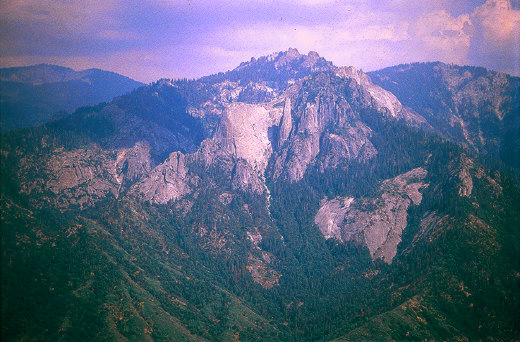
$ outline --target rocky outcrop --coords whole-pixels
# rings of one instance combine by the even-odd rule
[[[280,139],[287,138],[290,132],[292,124],[290,105],[290,100],[282,97],[268,103],[256,104],[251,104],[236,102],[229,105],[225,110],[214,137],[205,140],[192,159],[202,161],[205,166],[215,165],[231,178],[233,189],[239,189],[245,191],[250,191],[261,194],[266,188],[264,182],[265,171],[274,149],[280,144]]]
[[[315,76],[306,81],[296,82],[277,98],[267,103],[252,104],[237,102],[230,103],[224,110],[214,137],[203,142],[198,152],[198,158],[203,160],[205,165],[219,165],[224,172],[233,173],[233,187],[243,189],[249,188],[260,194],[267,166],[274,153],[273,168],[269,170],[267,177],[281,177],[293,182],[301,180],[310,165],[316,164],[323,170],[334,167],[352,160],[367,160],[373,158],[377,152],[369,139],[372,133],[370,128],[361,121],[358,111],[362,106],[372,108],[369,92],[363,88],[369,81],[366,75],[357,72],[354,77],[359,78],[362,74],[366,79],[361,84],[338,80],[335,75],[323,73]],[[354,100],[345,97],[345,87],[355,87],[362,96]],[[390,109],[380,109],[384,115]],[[236,164],[243,159],[246,163]]]
[[[56,149],[47,161],[40,165],[40,161],[33,159],[22,159],[19,166],[18,175],[20,181],[20,192],[38,200],[38,206],[48,203],[60,209],[86,208],[110,196],[117,197],[120,189],[116,167],[116,157],[114,153],[104,150],[97,146],[90,146],[89,148],[66,151],[62,149]]]
[[[252,250],[248,256],[246,268],[250,273],[254,281],[266,289],[270,289],[275,286],[278,285],[281,274],[274,269],[271,264],[272,264],[275,258],[273,254],[261,249],[259,245],[263,238],[257,227],[254,227],[247,230],[247,235],[253,246]]]
[[[56,149],[42,166],[37,175],[33,175],[32,167],[39,162],[32,160],[21,161],[19,172],[19,178],[25,180],[20,184],[22,193],[41,196],[41,201],[51,203],[61,209],[85,208],[95,204],[100,201],[112,196],[116,198],[130,186],[137,181],[149,174],[151,168],[150,147],[146,142],[138,142],[134,147],[115,150],[105,150],[96,145],[92,145],[87,148],[67,151],[63,149]]]
[[[346,197],[338,197],[331,200],[323,199],[320,204],[320,208],[315,217],[315,222],[326,239],[335,238],[339,240],[343,240],[341,232],[345,217],[354,198]]]
[[[373,259],[380,259],[387,263],[391,263],[397,252],[397,247],[401,240],[402,233],[407,224],[407,212],[410,205],[418,205],[422,200],[421,189],[427,186],[423,181],[427,174],[426,170],[417,168],[391,179],[384,181],[380,188],[380,198],[366,198],[356,199],[348,197],[340,197],[330,200],[325,199],[321,202],[319,210],[315,217],[315,222],[326,239],[334,238],[344,242],[353,241],[365,245],[368,249]]]
[[[289,63],[294,60],[301,58],[302,56],[297,49],[293,48],[289,48],[287,52],[283,53],[279,53],[273,54],[269,56],[274,62],[275,68],[279,68]]]
[[[292,129],[292,125],[291,101],[289,97],[286,97],[284,101],[283,115],[279,129],[278,140],[278,148],[281,148],[290,135]]]
[[[295,132],[291,135],[289,144],[279,155],[275,162],[274,171],[274,176],[277,177],[284,175],[288,180],[293,182],[301,179],[310,163],[312,162],[319,152],[319,143],[321,128],[318,124],[318,105],[314,103],[307,103]]]
[[[427,211],[423,216],[419,225],[419,230],[414,237],[411,243],[405,251],[407,252],[413,249],[417,244],[422,243],[427,243],[432,241],[438,236],[440,232],[454,225],[454,220],[452,216],[446,215],[442,215],[436,211]]]
[[[235,168],[232,174],[232,187],[234,190],[238,190],[260,194],[264,193],[267,189],[262,176],[254,169],[251,166],[246,160],[241,159],[236,162]]]
[[[231,72],[248,71],[254,75],[257,70],[275,69],[278,73],[278,79],[286,79],[292,76],[299,76],[295,78],[305,77],[315,72],[322,71],[330,71],[335,68],[333,64],[322,57],[320,57],[318,53],[313,51],[309,52],[308,55],[302,54],[295,48],[289,48],[287,51],[279,52],[266,56],[258,58],[252,58],[251,61],[243,63]]]
[[[286,179],[290,182],[296,182],[302,178],[310,165],[317,164],[321,169],[334,168],[342,163],[346,163],[352,160],[367,160],[373,157],[377,152],[369,140],[372,133],[370,128],[361,121],[358,110],[362,105],[370,107],[369,99],[366,90],[360,98],[354,100],[345,96],[345,88],[352,86],[346,81],[339,80],[333,75],[323,73],[292,87],[287,90],[286,94],[292,94],[294,106],[292,113],[292,128],[287,138],[283,135],[285,145],[280,146],[274,161],[272,173],[275,178],[281,177]],[[287,132],[282,121],[282,128],[280,132]],[[358,88],[363,90],[359,84],[353,86]]]
[[[403,111],[403,107],[397,98],[391,93],[372,83],[367,75],[363,71],[355,69],[355,68],[351,66],[349,67],[340,67],[335,70],[335,74],[340,77],[352,79],[359,85],[366,89],[373,99],[374,105],[377,110],[385,109],[390,116],[395,118]]]
[[[133,148],[122,149],[117,153],[116,164],[116,180],[122,187],[123,182],[130,183],[137,181],[144,176],[149,174],[151,170],[151,164],[150,147],[147,142],[137,142]]]
[[[377,151],[371,142],[368,137],[371,135],[371,130],[367,127],[360,123],[357,127],[350,127],[344,131],[344,133],[340,135],[332,133],[326,133],[322,136],[321,145],[321,152],[322,156],[318,162],[318,166],[323,170],[335,167],[346,161],[357,159],[362,160],[368,160],[374,157],[377,153]]]
[[[349,67],[340,67],[335,70],[335,74],[340,77],[353,80],[366,91],[367,91],[371,98],[371,103],[374,108],[385,115],[389,116],[396,119],[402,119],[413,125],[427,125],[426,120],[416,113],[402,105],[395,95],[388,91],[373,83],[368,75],[361,70],[358,70],[351,66]]]
[[[165,204],[171,201],[177,200],[191,191],[190,181],[194,180],[187,177],[187,169],[185,163],[185,156],[180,152],[173,152],[164,162],[153,169],[148,177],[144,179],[136,185],[137,192],[141,194],[145,200],[156,203]]]
[[[246,269],[250,272],[251,276],[255,282],[259,284],[266,289],[270,289],[277,285],[278,285],[281,274],[269,266],[269,262],[265,261],[266,259],[269,260],[269,253],[265,252],[265,257],[260,258],[249,255],[247,261]]]

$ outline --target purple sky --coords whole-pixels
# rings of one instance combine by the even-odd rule
[[[520,76],[520,0],[439,0],[435,1],[375,0],[164,0],[143,0],[139,1],[117,0],[7,0],[0,2],[0,67],[49,63],[71,67],[75,69],[98,68],[114,71],[144,82],[150,82],[161,78],[198,77],[235,68],[240,62],[293,47],[304,53],[313,50],[338,66],[351,65],[369,71],[401,63],[438,60],[449,63],[478,65]]]

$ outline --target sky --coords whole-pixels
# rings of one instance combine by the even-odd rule
[[[163,78],[195,78],[235,68],[243,61],[296,47],[302,53],[315,51],[338,66],[352,66],[368,71],[403,63],[431,61],[480,66],[520,76],[520,0],[229,0],[1,0],[0,5],[0,68],[44,63],[62,65],[78,70],[97,68],[113,71],[147,83]]]

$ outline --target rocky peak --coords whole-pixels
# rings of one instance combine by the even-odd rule
[[[335,68],[333,64],[322,57],[321,58],[317,52],[311,51],[307,55],[301,54],[297,49],[291,48],[286,51],[271,54],[271,55],[260,57],[257,59],[253,58],[248,62],[243,63],[231,72],[250,71],[259,72],[265,76],[267,70],[274,69],[278,77],[289,80],[291,78],[301,78],[303,77],[319,71],[331,71]]]
[[[343,66],[345,67],[340,67],[336,68],[334,72],[336,76],[343,78],[349,78],[353,79],[360,85],[367,85],[371,83],[370,79],[361,69],[357,69],[352,66]]]
[[[304,56],[304,61],[303,65],[307,67],[310,67],[314,65],[321,58],[319,54],[318,53],[314,51],[310,51],[307,56]]]
[[[293,60],[301,58],[302,56],[297,49],[291,48],[289,48],[288,51],[278,53],[276,56],[272,55],[268,56],[268,60],[273,61],[274,61],[276,69],[277,68],[278,68],[285,65]]]
[[[286,134],[291,126],[290,134],[286,140],[288,142],[284,146],[280,145],[273,168],[274,177],[282,177],[292,182],[300,180],[310,165],[317,161],[323,168],[336,167],[341,160],[350,160],[358,158],[369,159],[377,153],[368,139],[371,133],[370,128],[363,124],[357,112],[357,108],[362,105],[370,105],[370,99],[365,91],[356,100],[345,95],[345,89],[349,86],[348,82],[340,80],[334,75],[325,72],[318,73],[307,79],[303,83],[290,88],[296,90],[291,99],[292,107],[291,121],[285,128],[285,112],[280,133]],[[285,135],[280,134],[280,138],[285,139]],[[316,159],[320,155],[320,160]]]

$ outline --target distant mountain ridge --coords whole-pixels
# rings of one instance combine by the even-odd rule
[[[45,64],[32,66],[7,68],[0,69],[0,115],[2,132],[14,128],[25,127],[44,123],[50,120],[57,112],[64,111],[69,113],[80,107],[97,104],[101,102],[107,102],[118,96],[122,95],[144,85],[127,77],[111,72],[98,69],[91,69],[79,71],[60,66]]]

